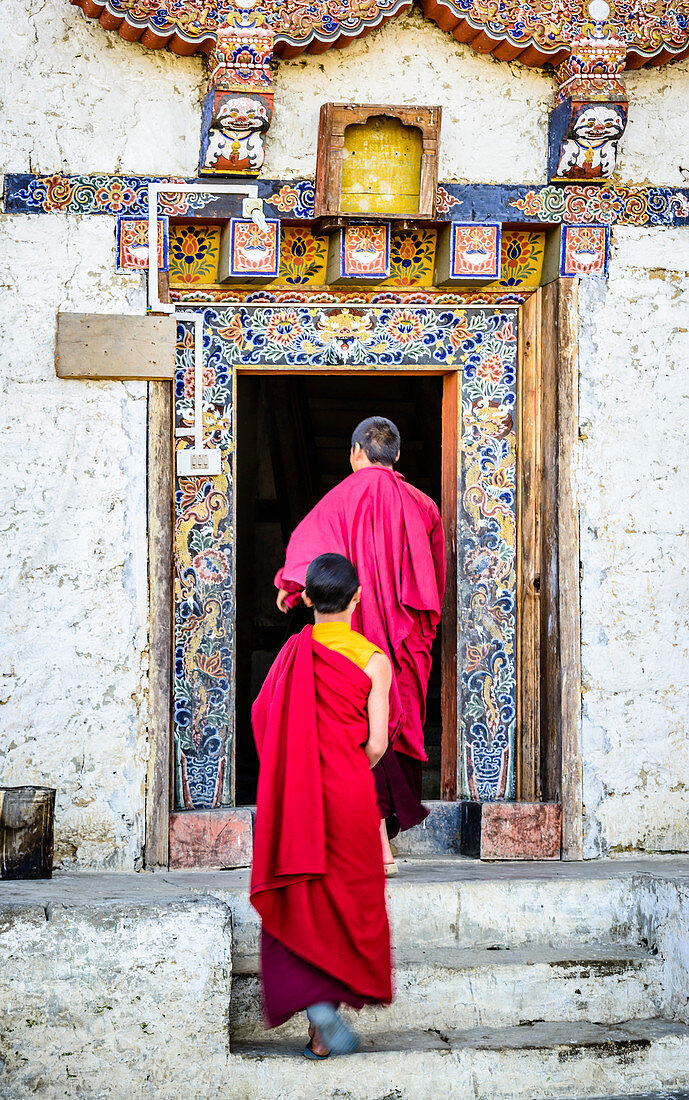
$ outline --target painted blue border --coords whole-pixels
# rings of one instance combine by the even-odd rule
[[[439,183],[437,222],[450,222],[459,216],[463,222],[524,224],[529,225],[579,224],[583,219],[589,224],[689,227],[689,188],[664,186],[614,186],[607,184],[544,185],[540,183],[515,185]],[[114,216],[122,213],[146,217],[148,208],[147,183],[209,183],[209,178],[180,178],[105,174],[73,176],[55,172],[51,175],[9,174],[5,176],[5,212],[11,214],[55,213]],[[278,180],[255,179],[259,197],[282,218],[298,221],[314,219],[314,180],[305,179]],[[226,218],[241,216],[241,196],[215,196],[207,195],[186,195],[184,212],[168,211],[172,216]],[[227,176],[228,182],[247,178]]]
[[[269,272],[236,272],[232,266],[234,253],[235,227],[239,224],[251,224],[251,219],[243,218],[230,218],[230,246],[228,258],[232,277],[239,279],[264,282],[279,277],[281,248],[280,233],[280,219],[266,219],[266,225],[273,225],[277,227],[276,238],[276,267]]]
[[[610,228],[599,223],[577,223],[561,227],[560,238],[560,251],[559,274],[562,277],[601,278],[607,278],[609,262],[610,240]],[[578,230],[584,228],[589,228],[599,230],[603,228],[605,232],[605,252],[604,269],[601,273],[589,274],[578,271],[571,271],[566,269],[566,237],[569,230]]]
[[[461,222],[452,220],[451,225],[450,254],[450,277],[453,282],[474,284],[494,281],[500,278],[501,272],[501,247],[502,227],[500,222]],[[457,274],[454,269],[455,249],[455,239],[457,230],[461,228],[475,228],[479,226],[485,228],[493,228],[497,229],[496,240],[495,273],[487,274]]]
[[[147,219],[138,215],[118,215],[116,226],[116,271],[119,273],[141,273],[148,270],[148,268],[124,268],[120,266],[120,248],[121,226],[123,222],[142,221],[147,221]],[[163,242],[163,266],[157,270],[169,271],[169,217],[160,215],[158,218],[159,232],[160,233],[162,224]]]
[[[385,273],[364,274],[362,273],[348,274],[345,270],[345,236],[346,228],[342,229],[340,235],[340,253],[339,278],[358,282],[362,280],[373,282],[380,282],[390,279],[391,226],[388,224],[383,227],[386,229],[386,260]],[[376,225],[375,228],[381,227]]]

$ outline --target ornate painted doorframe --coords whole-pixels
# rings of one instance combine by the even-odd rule
[[[177,478],[175,492],[175,550],[174,805],[176,811],[231,807],[234,703],[234,547],[235,371],[359,372],[363,371],[457,373],[463,414],[458,437],[460,471],[457,554],[463,564],[458,589],[460,636],[458,716],[464,750],[459,752],[458,786],[470,798],[505,798],[516,794],[515,515],[517,310],[512,307],[343,308],[301,307],[208,308],[198,315],[203,330],[204,446],[219,449],[222,456],[221,475]],[[190,320],[180,320],[174,420],[180,449],[185,447],[194,422],[195,341]]]
[[[514,497],[515,473],[523,494],[524,463],[515,469],[517,380],[517,309],[486,307],[351,309],[301,306],[210,309],[202,312],[205,377],[204,442],[224,451],[220,478],[181,478],[175,486],[175,539],[183,548],[175,567],[176,606],[175,697],[176,740],[173,753],[177,806],[200,792],[205,804],[231,805],[233,697],[231,625],[234,563],[233,500],[235,371],[357,373],[364,370],[444,373],[446,408],[454,385],[462,401],[462,419],[455,422],[454,445],[460,454],[457,487],[461,507],[455,553],[469,564],[459,583],[458,612],[475,632],[465,629],[459,664],[470,664],[453,700],[445,698],[445,714],[455,701],[462,730],[477,725],[479,754],[495,726],[495,699],[509,732],[502,746],[483,756],[477,777],[475,744],[465,738],[455,763],[446,752],[442,797],[457,798],[454,775],[468,787],[467,746],[471,745],[474,782],[504,786],[504,796],[525,797],[517,785],[523,775],[524,747],[516,736],[517,700],[523,713],[524,684],[519,686],[515,637],[523,658],[524,629],[504,591],[508,553],[506,502]],[[580,769],[576,670],[564,680],[560,667],[557,699],[552,692],[545,713],[557,759],[547,798],[562,793],[566,821],[564,855],[578,859],[577,826],[581,816],[581,783],[561,781],[566,758]],[[551,347],[543,357],[543,395],[566,360],[568,351],[557,338],[553,308],[573,319],[572,297],[563,280],[542,292],[547,302],[531,320],[537,344]],[[167,834],[164,783],[151,782],[170,760],[170,739],[163,749],[160,735],[154,736],[147,817],[147,865],[164,865]],[[188,434],[193,374],[189,323],[180,323],[175,395],[177,427]],[[151,384],[152,445],[159,458],[164,446],[164,384]],[[570,383],[556,394],[560,452],[568,446],[560,427],[568,417],[571,430],[574,351],[569,350]],[[571,583],[568,607],[561,598],[557,613],[570,624],[569,653],[575,652],[578,623],[571,623]],[[558,520],[564,492],[546,493],[541,504]],[[152,686],[164,697],[158,646],[152,656]],[[512,571],[518,558],[522,578],[525,565],[523,539],[513,542]],[[159,547],[164,507],[150,502]],[[151,564],[152,582],[160,591],[164,554]],[[181,758],[185,745],[203,747],[190,768]],[[453,425],[444,424],[443,447],[453,446]],[[445,516],[453,488],[446,482],[442,490]],[[573,501],[559,527],[572,529]],[[176,816],[206,814],[209,810],[178,810]],[[576,350],[575,331],[569,323],[569,341]],[[547,643],[560,647],[562,630]],[[562,576],[570,566],[554,561]],[[161,597],[159,622],[166,617]],[[502,637],[504,655],[494,643]],[[491,622],[489,609],[500,612]]]

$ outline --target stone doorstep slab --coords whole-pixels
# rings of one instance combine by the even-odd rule
[[[459,804],[459,815],[460,851],[462,855],[483,860],[559,860],[561,849],[561,807],[556,803],[496,802],[476,802],[464,801]]]
[[[363,1036],[360,1054],[309,1065],[301,1055],[301,1043],[276,1039],[236,1044],[231,1059],[233,1086],[243,1100],[262,1100],[279,1092],[280,1100],[329,1100],[338,1096],[353,1100],[556,1100],[582,1100],[586,1097],[632,1096],[689,1086],[689,1028],[672,1021],[653,1019],[609,1025],[558,1023],[543,1023],[504,1029],[478,1029],[464,1032],[435,1030],[395,1033],[373,1038]]]
[[[394,845],[398,854],[413,857],[433,855],[462,855],[468,858],[491,860],[554,860],[560,858],[560,807],[554,803],[501,802],[497,803],[427,801],[425,803],[430,812],[426,821],[395,838]],[[203,811],[180,811],[170,815],[170,867],[174,870],[205,870],[249,867],[252,858],[254,806],[247,806]]]
[[[545,949],[504,951],[441,949],[398,953],[395,968],[395,1000],[387,1008],[366,1008],[360,1013],[350,1013],[353,1026],[362,1034],[372,1035],[418,1027],[421,1021],[429,1028],[510,1027],[539,1020],[608,1023],[645,1017],[662,1009],[662,960],[642,949],[616,946],[565,950]],[[235,968],[230,1009],[232,1042],[257,1038],[263,1031],[260,989],[257,973],[257,959],[242,960]],[[276,1036],[302,1037],[305,1026],[301,1014],[274,1031]]]
[[[170,869],[211,869],[220,870],[250,866],[253,852],[253,811],[251,807],[235,807],[237,808],[202,811],[192,810],[170,814],[169,830]]]

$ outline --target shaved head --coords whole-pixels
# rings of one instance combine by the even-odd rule
[[[366,419],[357,425],[352,435],[351,443],[352,449],[358,444],[370,462],[392,467],[399,457],[400,449],[400,434],[393,422],[386,418],[374,416]]]

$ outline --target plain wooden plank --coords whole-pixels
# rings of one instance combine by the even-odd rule
[[[128,380],[132,379],[169,381],[173,379],[175,358],[176,324],[174,316],[141,316],[57,313],[56,370],[58,377],[69,378]]]
[[[441,800],[454,801],[457,797],[458,783],[457,670],[458,648],[457,617],[457,526],[459,377],[457,371],[443,377],[442,428],[441,511],[446,541],[448,566],[445,597],[441,625]]]
[[[576,279],[560,279],[557,316],[558,340],[558,560],[561,685],[562,797],[563,812],[562,856],[567,860],[583,859],[583,807],[581,721],[580,557],[579,518],[574,483],[574,465],[578,436],[578,287]]]
[[[541,425],[543,445],[543,478],[541,508],[541,794],[545,801],[560,801],[562,797],[561,730],[560,726],[561,694],[559,656],[558,501],[558,434],[557,411],[558,379],[558,328],[557,321],[558,285],[555,281],[542,289],[542,349],[541,360],[542,380]]]
[[[145,866],[149,869],[167,868],[169,856],[169,823],[171,780],[171,680],[172,658],[172,505],[173,481],[172,387],[166,382],[150,382],[148,389],[148,482],[149,627],[149,755],[147,767],[146,804]]]
[[[537,802],[541,796],[540,769],[540,574],[541,566],[540,529],[542,474],[541,445],[541,290],[527,298],[520,312],[519,336],[517,481],[518,499],[517,566],[517,658],[518,680],[518,799],[527,802]]]

